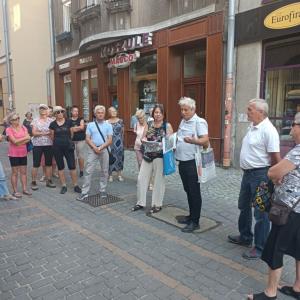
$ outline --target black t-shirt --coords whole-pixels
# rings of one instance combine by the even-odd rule
[[[85,132],[83,129],[82,131],[74,132],[72,141],[80,141],[85,140]],[[78,118],[75,120],[74,121],[71,117],[69,120],[71,123],[71,127],[75,127],[80,126],[81,119],[82,120],[84,119],[82,118]]]
[[[53,145],[56,146],[67,146],[70,144],[71,138],[71,133],[70,129],[72,126],[72,122],[71,124],[70,120],[65,120],[64,125],[63,123],[60,127],[57,123],[56,120],[52,122],[51,122],[48,128],[54,131],[54,136]]]

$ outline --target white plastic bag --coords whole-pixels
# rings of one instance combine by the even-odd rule
[[[201,183],[205,183],[212,179],[216,177],[216,173],[213,149],[210,147],[204,150],[203,151],[202,147],[197,147],[197,151],[195,155],[195,159],[198,177],[198,182]]]

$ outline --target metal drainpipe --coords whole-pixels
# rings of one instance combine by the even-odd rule
[[[235,20],[235,0],[229,0],[228,19],[228,28],[227,51],[227,69],[226,73],[225,100],[225,109],[224,132],[224,146],[223,163],[223,167],[230,167],[231,163],[231,138],[232,116],[232,109],[233,87],[233,68],[234,46],[234,42]]]
[[[53,105],[51,90],[51,71],[53,70],[55,62],[55,49],[54,40],[53,29],[54,25],[53,23],[52,4],[52,0],[48,0],[48,7],[49,21],[50,39],[51,59],[51,65],[46,71],[47,91],[47,100],[49,105]]]
[[[7,2],[6,0],[2,0],[3,23],[4,31],[5,48],[6,66],[7,75],[8,87],[8,92],[9,108],[10,110],[14,109],[13,94],[12,84],[11,73],[10,54],[9,36],[8,21],[8,15]]]

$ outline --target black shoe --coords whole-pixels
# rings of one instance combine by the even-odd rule
[[[80,171],[79,176],[79,177],[83,177],[83,171]]]
[[[52,181],[51,179],[48,179],[46,183],[46,187],[53,188],[57,187],[56,186]]]
[[[238,235],[234,236],[236,235],[228,235],[228,241],[231,243],[236,244],[241,246],[250,247],[252,246],[252,242],[242,240],[240,236]]]
[[[177,223],[180,224],[189,224],[191,223],[191,219],[190,216],[176,216]]]
[[[82,191],[81,188],[77,185],[75,186],[74,187],[74,192],[79,193],[83,192]]]
[[[144,209],[144,207],[140,205],[136,204],[138,205],[136,205],[130,210],[135,211],[139,210]]]
[[[37,181],[32,181],[31,185],[31,189],[34,190],[38,190],[38,186],[36,182]]]
[[[195,230],[200,229],[200,228],[199,224],[193,223],[195,222],[190,222],[190,223],[186,225],[183,229],[181,229],[182,232],[189,233],[193,232]]]
[[[60,193],[61,194],[65,194],[67,191],[67,187],[66,186],[62,186]]]

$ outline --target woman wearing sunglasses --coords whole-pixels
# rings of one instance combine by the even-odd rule
[[[21,198],[22,194],[18,192],[17,184],[18,180],[18,175],[20,175],[22,190],[24,195],[32,195],[27,189],[27,148],[26,144],[30,141],[30,137],[28,131],[26,127],[20,124],[20,118],[18,114],[12,113],[8,118],[9,126],[6,130],[6,134],[8,138],[9,142],[8,154],[12,170],[11,175],[11,182],[13,190],[13,196],[17,198]]]
[[[56,106],[53,108],[53,112],[55,119],[49,126],[50,131],[53,142],[53,150],[58,170],[59,178],[62,186],[60,193],[64,195],[67,191],[66,181],[64,173],[64,167],[65,169],[64,161],[64,157],[67,162],[75,192],[81,193],[81,189],[78,185],[77,179],[75,159],[74,150],[75,149],[74,144],[72,141],[72,123],[70,120],[66,120],[65,115],[65,109],[60,106]]]

